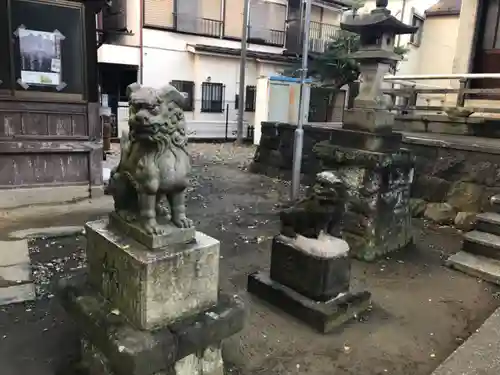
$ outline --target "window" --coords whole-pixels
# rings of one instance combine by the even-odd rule
[[[272,2],[266,2],[258,0],[250,0],[250,21],[249,34],[248,36],[249,40],[255,43],[262,43],[283,46],[285,41],[285,25],[287,14],[287,9],[286,5]]]
[[[248,112],[255,112],[256,96],[256,86],[246,86],[245,99],[245,111]]]
[[[190,81],[186,81],[174,80],[171,83],[172,87],[173,86],[182,93],[183,93],[186,98],[186,104],[184,108],[184,110],[189,112],[194,110],[194,82]]]
[[[411,43],[418,47],[421,44],[423,31],[424,22],[424,18],[421,16],[415,13],[415,11],[413,8],[412,15],[412,26],[417,26],[418,28],[417,32],[416,33],[411,35],[410,43]]]
[[[224,91],[225,87],[222,83],[218,83],[204,82],[202,85],[201,112],[218,113],[222,113],[223,111]]]

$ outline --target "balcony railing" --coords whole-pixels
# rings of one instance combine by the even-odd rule
[[[251,42],[279,46],[283,46],[285,42],[285,30],[280,30],[266,29],[249,26],[248,31],[248,41]]]
[[[313,52],[320,53],[324,52],[330,42],[337,36],[340,31],[340,27],[335,25],[323,23],[312,21],[310,24],[309,34],[310,42],[310,51]]]
[[[210,19],[206,18],[194,17],[188,14],[184,14],[174,13],[173,17],[174,21],[175,29],[182,32],[193,33],[199,35],[214,37],[221,37],[223,29],[223,21],[219,20]]]

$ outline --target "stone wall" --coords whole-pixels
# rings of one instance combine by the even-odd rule
[[[408,137],[404,142],[404,147],[410,150],[415,157],[415,175],[411,190],[413,211],[415,216],[424,215],[440,224],[449,224],[456,221],[458,226],[470,226],[472,213],[490,210],[489,200],[492,195],[500,194],[500,149],[496,150],[495,147],[482,147],[471,141],[467,148],[459,144],[438,142],[416,142]],[[264,123],[262,127],[262,137],[251,171],[286,178],[290,178],[293,155],[293,141],[295,126],[288,124]],[[319,127],[310,125],[304,125],[304,143],[302,169],[304,183],[309,184],[317,172],[322,170],[322,163],[319,157],[314,151],[314,147],[318,142],[332,140],[336,132],[326,126]]]

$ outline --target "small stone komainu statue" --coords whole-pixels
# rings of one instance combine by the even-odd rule
[[[288,237],[293,238],[299,235],[309,238],[318,238],[321,233],[327,234],[334,237],[340,237],[340,228],[343,215],[345,210],[346,194],[346,190],[342,180],[337,177],[334,172],[324,171],[316,175],[315,183],[311,188],[306,197],[280,213],[281,227],[281,234]]]

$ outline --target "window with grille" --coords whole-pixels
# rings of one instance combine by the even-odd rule
[[[190,81],[173,80],[172,82],[171,80],[171,85],[173,86],[185,96],[186,100],[184,110],[189,112],[194,110],[194,82]]]
[[[256,86],[246,86],[245,97],[245,111],[248,112],[255,112],[256,98]]]
[[[218,83],[204,82],[202,85],[201,112],[222,113],[223,111],[224,91],[225,87],[222,83]]]
[[[424,22],[424,18],[421,16],[415,13],[414,9],[413,11],[412,18],[412,26],[414,26],[418,27],[418,29],[416,33],[412,34],[410,38],[410,42],[416,46],[420,46],[422,39],[423,30]]]

